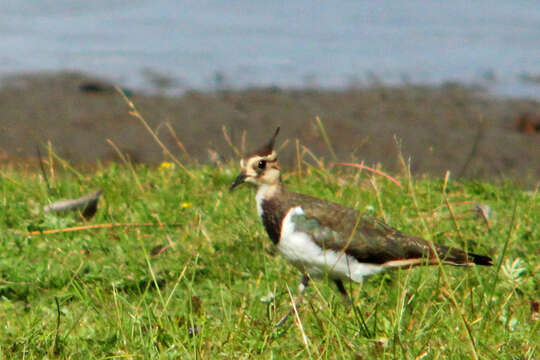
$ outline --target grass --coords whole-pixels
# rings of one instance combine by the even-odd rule
[[[371,179],[368,174],[349,169],[322,170],[303,164],[303,174],[293,173],[284,178],[290,188],[374,213],[405,232],[421,235],[439,242],[491,255],[498,266],[465,268],[434,267],[395,271],[372,277],[362,284],[347,284],[353,291],[355,308],[346,307],[332,285],[324,281],[312,281],[295,321],[293,316],[281,329],[273,326],[290,306],[300,275],[276,253],[256,214],[253,193],[247,186],[229,194],[228,187],[239,169],[235,163],[219,167],[189,166],[189,174],[175,166],[149,167],[102,166],[88,173],[75,172],[65,165],[49,175],[50,191],[42,175],[21,169],[5,168],[0,171],[0,229],[0,359],[83,358],[244,359],[249,358],[384,359],[495,358],[538,359],[539,315],[536,308],[540,297],[540,200],[537,192],[527,192],[511,183],[456,182],[425,178],[412,182],[402,175],[403,190],[384,178]],[[41,207],[55,200],[78,197],[101,187],[104,193],[95,217],[86,223],[75,213],[60,217],[40,212]],[[122,226],[37,235],[27,234],[34,231],[117,223],[150,223],[154,226]],[[489,224],[472,211],[476,203],[488,205],[492,211]],[[365,320],[370,336],[363,330],[360,313]]]

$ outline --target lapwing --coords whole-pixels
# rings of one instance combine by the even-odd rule
[[[310,279],[326,277],[335,283],[339,292],[348,300],[347,292],[343,281],[361,282],[366,277],[388,269],[407,268],[418,265],[434,265],[439,263],[455,265],[492,265],[492,260],[489,256],[479,255],[442,245],[433,244],[419,237],[407,235],[372,216],[336,203],[287,190],[282,182],[281,175],[274,144],[279,131],[279,126],[268,143],[241,159],[241,172],[231,186],[230,191],[243,183],[255,184],[257,211],[270,238],[285,258],[301,271],[302,276],[299,288],[299,295],[290,312],[282,318],[278,325],[282,324],[302,300],[302,294],[306,288]]]

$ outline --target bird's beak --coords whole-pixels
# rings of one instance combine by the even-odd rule
[[[229,190],[231,191],[236,187],[244,182],[246,178],[246,174],[243,172],[241,172],[237,177],[233,183],[230,187]]]

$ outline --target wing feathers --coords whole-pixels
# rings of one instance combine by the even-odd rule
[[[330,249],[343,252],[354,257],[359,261],[364,263],[379,264],[391,267],[404,267],[427,264],[437,264],[435,250],[443,263],[455,265],[492,265],[491,257],[464,252],[458,249],[436,244],[433,250],[428,242],[422,238],[406,235],[375,218],[365,215],[361,215],[357,210],[346,208],[338,204],[330,203],[314,198],[309,197],[309,201],[302,201],[303,214],[294,216],[291,220],[296,225],[296,230],[308,233],[313,240],[323,249]]]

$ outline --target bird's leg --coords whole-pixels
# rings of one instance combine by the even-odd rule
[[[344,303],[348,306],[352,305],[352,298],[349,296],[345,287],[342,280],[340,279],[335,279],[334,282],[336,285],[338,290],[343,297]]]
[[[309,277],[307,274],[303,274],[299,286],[299,294],[296,298],[293,305],[287,314],[281,318],[281,319],[276,325],[276,327],[280,327],[289,317],[301,303],[302,303],[303,299],[302,295],[306,288],[307,288],[309,281]]]
[[[349,296],[345,287],[341,279],[335,279],[334,282],[337,286],[338,290],[343,296],[346,305],[351,306],[359,318],[365,334],[367,338],[371,338],[371,336],[368,328],[364,318],[361,312],[354,304],[351,296]]]
[[[348,295],[348,293],[341,279],[335,279],[334,282],[336,285],[338,290],[342,295],[347,306],[352,306],[352,307],[359,318],[361,322],[363,329],[365,333],[366,337],[370,338],[371,336],[366,324],[363,316],[359,309],[355,306],[354,305],[352,297]]]

